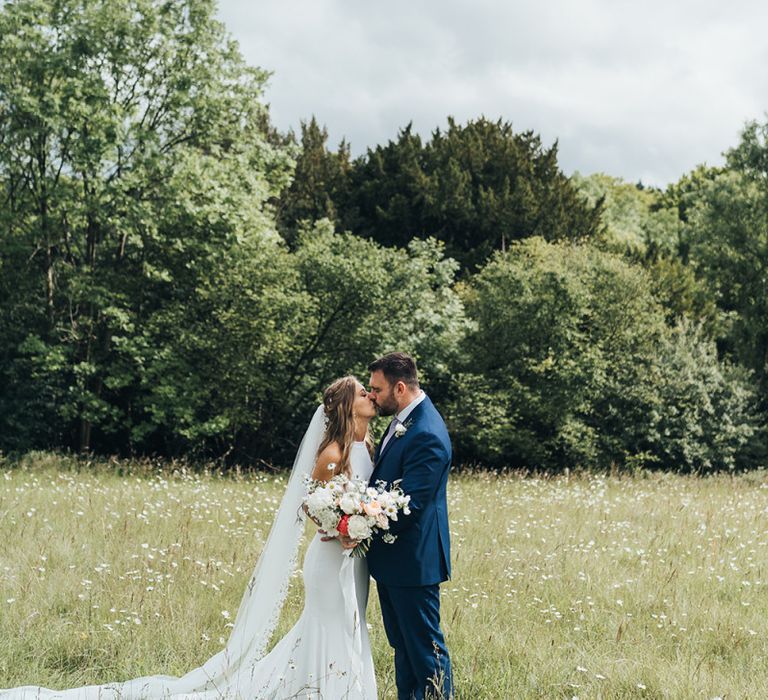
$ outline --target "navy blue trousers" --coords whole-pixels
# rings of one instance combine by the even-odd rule
[[[448,699],[452,697],[453,689],[451,665],[440,624],[440,602],[439,585],[409,587],[389,586],[377,583],[383,621],[388,640],[395,653],[395,669],[398,700],[423,700],[427,697]]]

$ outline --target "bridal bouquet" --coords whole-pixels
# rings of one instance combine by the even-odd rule
[[[373,536],[377,532],[384,532],[382,539],[389,544],[397,538],[389,532],[390,521],[396,521],[401,510],[405,516],[410,513],[409,505],[410,496],[404,494],[397,480],[388,491],[384,481],[377,482],[375,488],[368,486],[367,482],[349,478],[341,473],[327,481],[316,481],[306,476],[307,493],[304,498],[308,513],[331,538],[340,534],[360,541],[354,549],[347,550],[351,556],[364,556],[368,550]]]

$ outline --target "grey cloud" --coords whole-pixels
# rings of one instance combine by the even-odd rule
[[[722,150],[734,145],[746,119],[761,119],[768,106],[768,48],[763,29],[768,23],[768,5],[757,2],[716,3],[684,0],[673,3],[651,0],[641,3],[618,0],[553,0],[545,3],[433,0],[418,3],[394,0],[387,3],[314,0],[251,3],[244,0],[223,0],[219,13],[250,63],[275,71],[267,93],[275,123],[281,128],[298,128],[299,122],[313,114],[328,127],[332,144],[346,137],[355,155],[391,138],[409,121],[424,136],[445,125],[448,114],[462,121],[482,115],[510,120],[517,130],[534,129],[548,145],[559,138],[561,164],[566,171],[603,172],[663,186],[701,162],[720,163]]]

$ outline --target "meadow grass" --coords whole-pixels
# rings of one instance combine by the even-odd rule
[[[443,625],[452,656],[458,700],[493,698],[768,698],[768,483],[765,472],[707,477],[643,474],[632,477],[597,475],[527,477],[474,471],[454,475],[449,485],[453,578],[442,586]],[[223,647],[242,594],[283,492],[285,476],[261,472],[224,475],[208,470],[196,471],[171,463],[93,462],[35,453],[13,465],[0,462],[0,688],[28,684],[62,688],[162,673],[181,676]],[[381,698],[396,698],[391,655],[382,627],[374,586],[368,616]],[[302,574],[297,571],[276,635],[282,635],[297,618],[302,606]]]

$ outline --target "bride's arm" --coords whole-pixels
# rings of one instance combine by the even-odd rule
[[[311,477],[313,480],[322,481],[328,481],[342,471],[340,466],[342,455],[341,450],[338,444],[334,442],[325,447],[322,452],[318,455]]]

